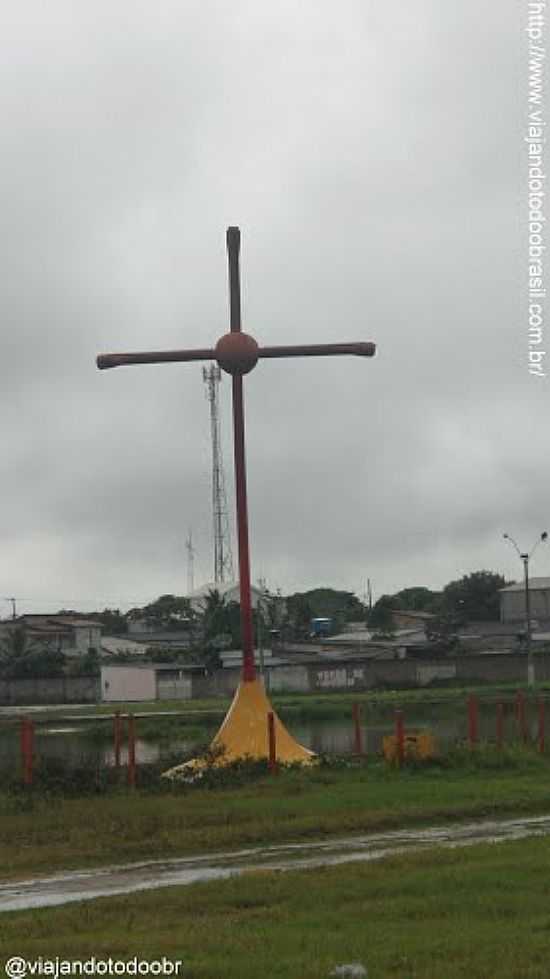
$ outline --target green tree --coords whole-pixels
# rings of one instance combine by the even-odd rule
[[[224,596],[216,589],[211,589],[205,599],[205,603],[203,612],[199,619],[197,632],[199,637],[191,651],[191,657],[196,661],[204,664],[210,674],[221,666],[220,654],[223,650],[240,648],[241,644],[240,619],[240,608],[237,602],[227,602]]]
[[[148,624],[158,630],[180,630],[184,628],[192,628],[196,618],[188,598],[167,594],[160,597],[139,611]]]
[[[65,656],[61,651],[40,641],[31,638],[26,627],[23,623],[16,623],[4,632],[0,639],[0,673],[3,678],[15,678],[35,676],[50,677],[62,675],[65,662]]]
[[[301,593],[297,593],[288,597],[286,601],[287,613],[287,618],[285,631],[290,638],[302,638],[309,636],[311,628],[311,620],[314,616],[314,612],[306,594]]]
[[[95,613],[90,617],[102,623],[105,633],[109,635],[123,635],[127,633],[128,629],[128,624],[124,615],[122,615],[119,609],[112,609],[106,608],[101,612]]]
[[[395,604],[395,600],[393,596],[387,595],[382,595],[374,605],[368,617],[368,624],[369,628],[383,631],[390,631],[393,625],[392,612],[400,606]]]
[[[100,673],[100,657],[98,651],[93,647],[89,647],[87,652],[75,658],[71,658],[67,667],[66,672],[71,675],[79,675],[98,676]]]
[[[311,617],[324,617],[333,618],[340,617],[343,622],[354,620],[364,620],[366,615],[366,608],[352,592],[324,587],[319,587],[300,594],[307,602],[311,610]]]
[[[403,610],[416,611],[437,612],[441,604],[441,593],[432,591],[426,587],[420,586],[414,586],[398,591],[392,598],[394,604],[394,608]]]
[[[453,614],[465,621],[499,620],[500,612],[499,589],[505,586],[506,582],[504,577],[498,573],[482,570],[465,575],[461,579],[448,583],[443,590],[442,599],[442,611],[446,614]]]

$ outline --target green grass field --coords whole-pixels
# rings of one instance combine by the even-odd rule
[[[363,962],[372,979],[548,979],[550,926],[550,838],[449,850],[437,849],[366,864],[350,864],[328,869],[281,873],[261,872],[227,881],[172,888],[56,908],[4,914],[1,920],[1,956],[85,958],[100,957],[157,959],[163,955],[184,961],[183,979],[324,979],[338,963]]]
[[[224,787],[171,789],[155,781],[149,791],[114,789],[103,795],[90,794],[68,798],[46,791],[0,795],[0,863],[4,879],[57,870],[119,862],[168,857],[275,842],[303,840],[454,819],[550,811],[550,760],[528,749],[518,748],[499,753],[494,749],[458,751],[442,763],[423,768],[392,769],[379,760],[369,760],[353,767],[282,771],[278,776],[264,776]]]

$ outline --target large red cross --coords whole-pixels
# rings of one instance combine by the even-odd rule
[[[338,355],[347,354],[370,357],[375,353],[375,343],[367,342],[260,347],[252,336],[242,332],[239,265],[240,231],[238,227],[228,227],[227,242],[229,270],[230,316],[230,332],[221,337],[214,348],[151,352],[104,354],[97,357],[97,368],[104,369],[125,365],[206,360],[215,360],[222,369],[232,375],[233,422],[239,567],[240,608],[243,655],[242,677],[244,682],[255,680],[255,671],[251,595],[247,502],[243,384],[242,377],[254,368],[259,358]]]

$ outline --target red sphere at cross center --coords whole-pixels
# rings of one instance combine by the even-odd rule
[[[244,375],[251,371],[256,365],[259,353],[257,342],[250,335],[240,332],[230,332],[221,337],[216,344],[215,351],[216,359],[219,365],[223,370],[232,375]]]

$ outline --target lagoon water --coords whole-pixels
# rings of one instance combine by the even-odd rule
[[[39,712],[35,716],[35,752],[37,757],[60,759],[70,765],[110,766],[114,764],[111,718],[67,719],[66,713],[61,721],[41,721]],[[155,719],[136,717],[136,759],[138,763],[150,763],[190,751],[209,742],[216,732],[218,725],[211,717],[198,728],[194,717],[192,729],[187,729],[182,716],[181,723],[175,715],[171,720],[171,737],[160,736],[166,718],[158,717],[159,737],[155,736]],[[449,703],[438,701],[434,698],[433,702],[404,706],[405,733],[430,730],[443,750],[466,740],[468,728],[466,701]],[[294,736],[304,745],[319,754],[348,755],[354,752],[354,733],[350,704],[349,716],[335,719],[307,720],[293,714],[292,709],[282,712],[284,722]],[[363,749],[369,754],[381,753],[383,737],[394,732],[394,707],[389,705],[363,706],[362,726]],[[13,716],[0,725],[0,770],[6,772],[19,763],[19,732]],[[496,705],[494,700],[480,701],[479,724],[479,738],[483,741],[494,741],[496,725]],[[504,704],[504,736],[506,741],[518,740],[514,703],[510,700]],[[527,715],[529,735],[534,739],[537,735],[536,707],[532,705]],[[140,736],[140,723],[148,725],[146,736]],[[128,760],[124,743],[121,753],[122,765]]]

